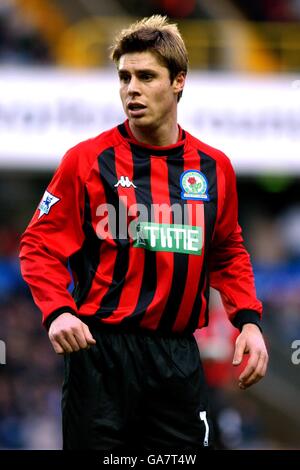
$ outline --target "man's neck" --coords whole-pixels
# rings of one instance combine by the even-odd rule
[[[163,125],[158,128],[154,128],[152,129],[148,127],[143,128],[135,126],[129,121],[129,126],[132,133],[135,139],[140,142],[148,145],[157,146],[169,146],[174,144],[178,141],[179,135],[179,129],[176,121],[170,125]]]

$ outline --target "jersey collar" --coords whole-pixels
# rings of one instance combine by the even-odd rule
[[[145,149],[146,151],[148,150],[151,155],[157,155],[157,156],[169,154],[173,151],[177,152],[180,148],[184,146],[186,137],[185,131],[178,125],[179,131],[179,140],[174,144],[167,146],[154,146],[140,142],[134,137],[130,129],[128,120],[118,126],[118,130],[122,137],[131,145]]]

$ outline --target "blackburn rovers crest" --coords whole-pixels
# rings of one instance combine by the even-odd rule
[[[208,185],[207,180],[204,174],[198,170],[187,170],[181,175],[180,182],[181,190],[182,188],[181,197],[183,199],[196,200],[209,201],[208,189]]]

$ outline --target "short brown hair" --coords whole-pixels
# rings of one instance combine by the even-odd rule
[[[179,72],[187,73],[188,65],[188,54],[183,40],[176,24],[175,23],[169,24],[166,16],[156,15],[144,18],[134,23],[126,29],[123,29],[117,37],[112,47],[112,51],[110,57],[117,65],[122,55],[129,53],[149,51],[154,53],[162,64],[168,68],[170,76],[171,84]],[[181,92],[177,99],[181,97]]]

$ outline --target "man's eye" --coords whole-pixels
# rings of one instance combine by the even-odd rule
[[[154,77],[150,74],[143,74],[141,77],[142,80],[147,80],[145,81],[150,80]]]
[[[130,77],[128,76],[121,76],[119,77],[121,82],[128,83],[130,81]]]

